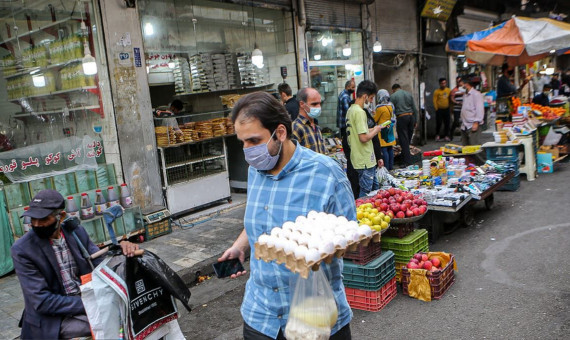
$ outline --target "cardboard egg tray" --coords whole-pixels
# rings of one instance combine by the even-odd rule
[[[261,245],[257,241],[254,245],[255,249],[255,258],[268,262],[274,261],[278,264],[285,264],[286,268],[295,273],[299,273],[305,280],[309,275],[309,270],[318,271],[321,263],[330,264],[335,257],[339,258],[343,257],[346,251],[355,251],[359,245],[366,246],[372,241],[377,243],[380,242],[380,237],[381,233],[378,231],[373,231],[373,235],[369,237],[361,236],[360,241],[352,241],[348,242],[347,246],[343,248],[337,245],[334,254],[321,254],[321,258],[315,262],[308,262],[304,259],[296,259],[293,252],[285,253],[283,249],[277,249],[275,246],[269,247],[265,244]]]

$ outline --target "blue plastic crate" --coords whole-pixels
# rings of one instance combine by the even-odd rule
[[[487,159],[493,161],[502,161],[500,160],[507,161],[518,162],[519,158],[518,145],[504,145],[506,146],[485,147]]]
[[[517,191],[520,187],[520,178],[518,172],[517,173],[515,177],[514,177],[502,186],[496,190],[503,191]]]
[[[373,291],[378,290],[396,275],[394,255],[393,251],[386,251],[380,256],[366,265],[359,265],[349,261],[344,261],[343,272],[343,282],[346,287]]]

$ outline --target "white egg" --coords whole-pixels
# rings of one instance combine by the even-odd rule
[[[348,221],[346,217],[344,216],[338,216],[337,219],[337,223],[339,224],[343,224],[348,223]]]
[[[324,212],[319,212],[318,215],[319,215],[318,218],[320,220],[326,220],[327,218],[327,216],[328,214]]]
[[[307,218],[304,216],[298,216],[295,221],[296,224],[301,224],[307,221]]]
[[[304,258],[308,251],[308,248],[304,246],[298,246],[295,250],[294,252],[295,256],[296,259],[300,259]]]
[[[295,223],[290,221],[285,222],[282,226],[282,228],[283,230],[287,230],[291,231],[295,229],[294,228]]]
[[[263,234],[259,236],[258,241],[257,241],[260,245],[267,244],[267,243],[269,236],[270,235],[265,234]]]
[[[335,235],[334,231],[326,230],[328,231],[323,232],[321,235],[322,240],[327,241],[332,241],[334,238],[336,234]]]
[[[360,237],[360,235],[355,231],[350,230],[346,232],[345,231],[344,235],[347,239],[349,241],[358,241]]]
[[[320,244],[322,243],[322,239],[313,237],[308,240],[308,242],[307,247],[310,249],[318,249]]]
[[[318,249],[320,254],[332,254],[335,252],[334,243],[331,241],[325,241],[327,242],[323,242],[320,244]]]
[[[348,227],[353,227],[358,228],[359,224],[358,226],[358,222],[354,221],[348,221],[347,226]]]
[[[280,237],[288,239],[290,239],[291,233],[292,233],[291,230],[287,229],[282,229]]]
[[[321,256],[318,250],[313,248],[310,248],[305,255],[305,259],[307,263],[312,263],[316,262],[320,260]]]
[[[283,238],[276,238],[275,241],[275,248],[278,249],[284,249],[286,244],[287,240]]]
[[[310,236],[306,234],[301,234],[297,241],[298,244],[301,245],[307,246],[310,238]]]
[[[336,235],[334,239],[333,238],[333,242],[335,246],[339,246],[343,248],[345,248],[347,245],[347,238],[342,235]]]
[[[284,248],[285,253],[293,253],[298,246],[298,244],[297,243],[293,241],[287,240],[285,244],[283,250]]]
[[[268,247],[272,247],[275,246],[275,245],[277,238],[271,235],[269,235],[266,243]]]
[[[373,236],[372,235],[372,230],[369,225],[363,224],[357,230],[357,231],[360,235],[364,235],[367,237]]]
[[[280,237],[282,230],[281,228],[276,227],[272,229],[270,234],[272,235],[270,236]]]
[[[299,241],[302,236],[302,234],[298,231],[294,231],[292,232],[291,233],[289,239],[296,242],[300,242]]]
[[[335,227],[334,232],[336,235],[343,234],[347,229],[345,225],[341,226],[339,226]]]
[[[318,212],[314,210],[311,210],[307,215],[307,219],[310,220],[316,220],[318,217]]]

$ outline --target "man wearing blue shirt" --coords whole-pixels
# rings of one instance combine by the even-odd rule
[[[291,120],[283,106],[268,93],[256,92],[241,98],[233,109],[232,117],[237,136],[243,143],[245,158],[250,165],[248,175],[248,191],[243,231],[231,247],[217,261],[239,258],[243,263],[246,252],[250,252],[251,272],[240,311],[244,320],[243,339],[285,339],[284,330],[287,322],[292,292],[289,283],[298,276],[289,271],[284,264],[278,265],[274,262],[267,263],[261,260],[256,260],[253,245],[261,234],[270,232],[272,228],[282,226],[285,221],[294,221],[299,215],[305,215],[312,210],[345,216],[349,220],[356,220],[356,208],[348,180],[340,166],[332,159],[303,147],[291,139]],[[347,301],[342,280],[342,260],[335,258],[331,264],[322,264],[321,268],[330,282],[338,308],[338,319],[331,333],[331,339],[352,339],[349,324],[352,318],[352,312]],[[231,277],[245,275],[244,271]]]

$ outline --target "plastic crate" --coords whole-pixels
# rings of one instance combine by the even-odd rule
[[[414,231],[414,223],[404,223],[402,224],[394,224],[392,225],[384,232],[383,237],[393,237],[402,238],[408,235],[412,232]]]
[[[513,161],[518,161],[519,158],[518,145],[507,145],[503,146],[485,147],[487,159],[494,161],[500,160]]]
[[[371,291],[349,288],[345,288],[346,295],[350,308],[368,311],[377,312],[383,309],[397,294],[396,278],[393,278],[380,289],[376,291]]]
[[[403,238],[391,237],[381,237],[382,250],[391,250],[395,255],[395,261],[400,262],[408,262],[409,260],[415,253],[429,250],[428,233],[426,229],[418,229]]]
[[[381,255],[381,242],[369,242],[367,246],[359,245],[355,251],[346,251],[343,257],[346,260],[351,260],[354,264],[364,265],[370,262],[375,259]]]
[[[397,282],[402,282],[402,266],[406,266],[407,264],[408,263],[399,262],[395,262],[396,277],[395,277]]]
[[[453,254],[451,254],[451,260],[447,264],[441,271],[435,272],[429,272],[426,274],[430,285],[432,299],[440,299],[443,295],[455,281],[455,274],[453,266],[454,260]],[[408,287],[410,280],[410,274],[407,268],[402,268],[402,290],[404,295],[408,295]]]
[[[366,265],[358,265],[346,260],[344,261],[343,272],[343,284],[347,287],[371,291],[375,291],[379,289],[383,286],[390,280],[395,277],[395,270],[394,253],[390,251],[386,251],[382,255]]]
[[[150,240],[163,235],[168,234],[172,232],[171,222],[170,218],[165,218],[165,219],[155,222],[148,224],[145,223],[145,240]]]
[[[517,171],[517,174],[510,180],[502,186],[497,189],[499,191],[517,191],[520,187],[520,177]]]

